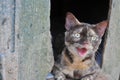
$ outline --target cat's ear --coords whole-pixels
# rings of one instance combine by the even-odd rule
[[[97,24],[96,27],[98,33],[101,38],[103,36],[108,25],[108,21],[106,20],[107,21],[103,21]]]
[[[76,26],[74,25],[79,25],[80,23],[77,19],[72,13],[68,12],[66,16],[66,20],[65,25],[66,30],[69,30],[70,28]]]

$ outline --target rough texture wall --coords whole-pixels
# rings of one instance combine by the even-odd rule
[[[104,61],[103,68],[106,73],[110,74],[110,77],[114,78],[110,80],[119,80],[118,78],[120,74],[120,0],[112,0],[111,10],[110,19],[109,25],[108,36],[107,42],[105,50]]]
[[[17,33],[18,42],[17,42],[19,46],[18,51],[19,68],[19,72],[18,75],[19,79],[17,80],[45,80],[45,78],[47,74],[51,69],[53,64],[51,41],[50,34],[50,22],[49,18],[50,14],[50,1],[48,0],[20,0],[20,2],[16,2],[18,3],[15,5],[20,7],[17,7],[17,11],[16,16],[18,16],[17,18],[16,25],[18,29],[16,35]],[[20,6],[19,5],[20,3]]]
[[[16,52],[15,51],[15,8],[14,4],[15,6],[14,2],[15,4],[14,0],[0,0],[0,80],[16,80],[18,75],[18,60],[17,56],[18,56]]]
[[[0,80],[45,80],[47,73],[51,70],[53,63],[53,58],[51,42],[50,29],[50,5],[50,1],[48,0],[0,0]]]

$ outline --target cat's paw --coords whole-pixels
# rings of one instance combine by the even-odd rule
[[[55,75],[55,80],[65,80],[65,76],[62,74],[57,74],[59,75]]]
[[[59,80],[65,80],[65,77],[64,76],[60,76],[56,79]]]
[[[93,76],[88,76],[86,77],[80,80],[94,80]]]

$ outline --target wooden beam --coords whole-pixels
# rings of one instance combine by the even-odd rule
[[[103,68],[106,73],[110,75],[111,79],[112,80],[119,80],[120,68],[120,0],[112,0],[110,15],[109,27],[108,32],[108,36],[106,46],[104,55]]]

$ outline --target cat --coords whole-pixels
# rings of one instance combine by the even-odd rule
[[[78,20],[72,13],[68,12],[66,16],[65,29],[66,27],[65,38],[65,46],[63,50],[62,49],[62,53],[59,57],[58,61],[55,61],[54,67],[53,68],[52,73],[55,77],[55,80],[108,80],[106,76],[101,72],[100,68],[96,62],[95,58],[95,54],[101,42],[102,37],[104,34],[107,27],[108,21],[103,21],[97,24],[91,24],[85,23],[78,21]]]

